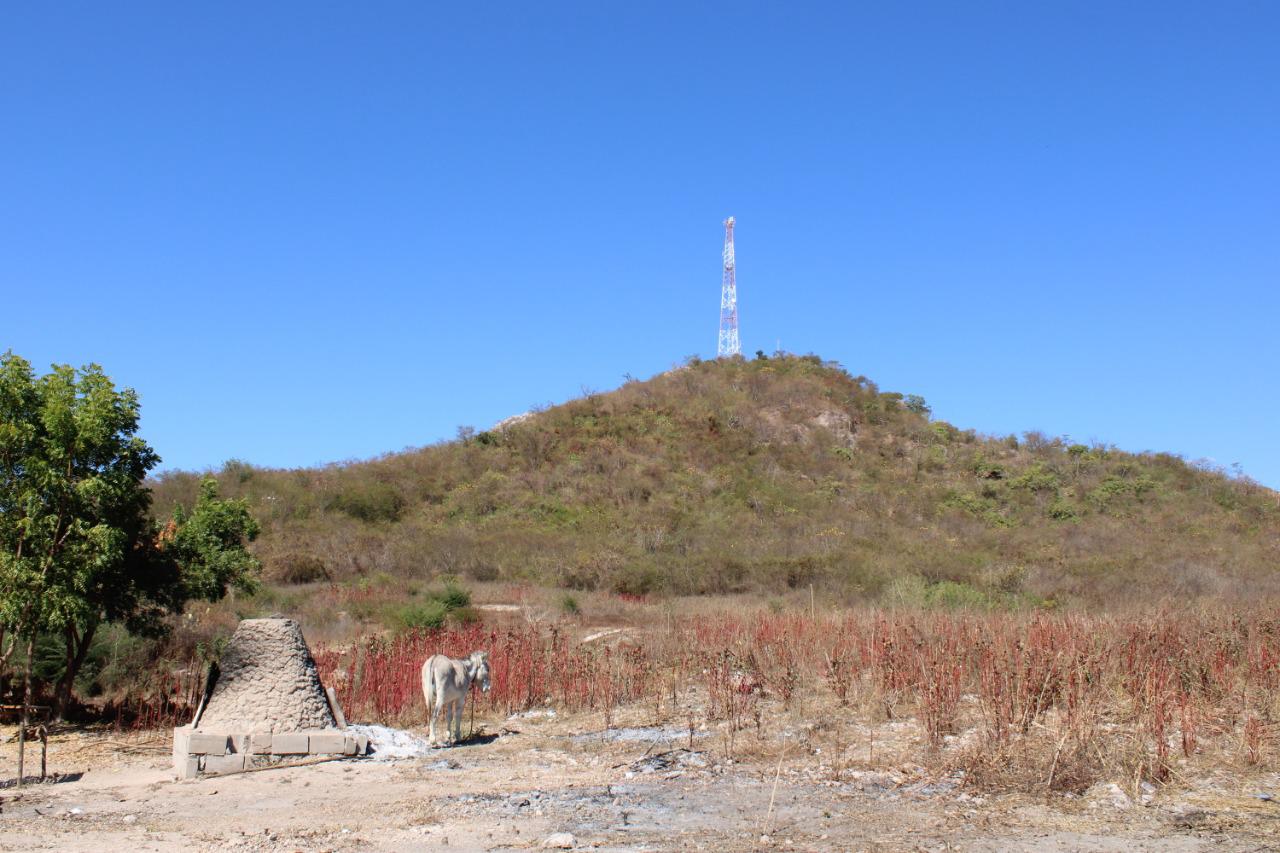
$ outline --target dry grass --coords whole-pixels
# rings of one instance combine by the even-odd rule
[[[504,629],[480,626],[384,638],[317,652],[317,660],[353,718],[412,725],[422,719],[418,666],[436,651],[459,655],[483,647],[493,655],[493,691],[477,699],[480,714],[509,713],[540,707],[598,714],[610,726],[624,709],[673,726],[713,727],[727,756],[777,749],[768,734],[789,727],[826,746],[831,769],[909,760],[965,771],[972,783],[995,789],[1078,791],[1099,777],[1164,782],[1196,765],[1256,766],[1274,759],[1280,704],[1280,623],[1271,612],[1203,611],[1178,615],[1160,609],[1110,617],[1067,614],[942,614],[934,612],[870,610],[844,614],[801,613],[673,617],[669,623],[614,634],[615,643],[579,641],[587,630],[565,623],[514,623]]]

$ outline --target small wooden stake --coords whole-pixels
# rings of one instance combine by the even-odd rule
[[[24,691],[20,721],[17,787],[22,787],[25,769],[25,749],[26,731],[29,724],[30,707],[32,696],[32,674],[34,643],[34,634],[28,640],[26,651],[26,660],[24,670]]]
[[[786,751],[781,751],[780,753],[769,803],[766,818],[764,829],[764,834],[767,835],[771,832],[772,818],[777,790],[780,779],[781,764]]]
[[[17,787],[22,787],[25,768],[25,748],[26,732],[28,717],[28,707],[24,701],[20,718],[18,738],[18,762]]]
[[[344,713],[338,701],[335,690],[332,686],[325,688],[326,696],[328,700],[332,714],[339,729],[346,729],[347,724]]]

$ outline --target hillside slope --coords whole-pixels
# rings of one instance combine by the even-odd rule
[[[930,418],[922,400],[880,391],[872,382],[809,356],[693,363],[686,367],[541,411],[496,430],[372,461],[318,469],[268,470],[230,462],[218,475],[225,494],[248,496],[265,530],[257,546],[269,578],[281,582],[365,577],[426,578],[446,573],[479,580],[515,580],[630,593],[777,592],[814,585],[833,597],[908,603],[997,604],[1119,600],[1160,596],[1259,596],[1280,591],[1280,495],[1255,484],[1197,468],[1169,454],[1131,454],[1106,447],[1073,445],[1037,434],[993,439]],[[158,510],[194,494],[195,474],[167,474],[155,487]]]

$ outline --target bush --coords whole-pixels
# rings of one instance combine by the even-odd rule
[[[926,600],[929,606],[947,609],[991,609],[995,603],[990,596],[966,583],[944,580],[930,586],[926,595]]]
[[[466,574],[473,580],[481,582],[489,582],[497,580],[501,574],[499,567],[494,563],[479,557],[475,557],[471,562],[469,566],[466,570]]]
[[[1004,528],[1011,527],[1016,523],[1006,516],[1002,515],[996,502],[989,497],[985,497],[962,491],[950,491],[940,504],[944,507],[959,509],[982,520],[991,526]],[[999,493],[987,489],[991,496]]]
[[[925,400],[921,395],[910,394],[905,397],[904,404],[907,409],[915,414],[927,417],[931,412],[931,407],[927,405]]]
[[[1059,476],[1053,471],[1047,468],[1041,463],[1035,463],[1025,472],[1009,481],[1012,488],[1023,489],[1035,492],[1056,490],[1060,481]]]
[[[888,585],[882,599],[892,606],[905,607],[922,607],[926,602],[928,590],[928,582],[922,577],[916,574],[904,574],[893,579]]]
[[[349,486],[334,496],[328,503],[328,508],[344,513],[358,520],[366,522],[393,522],[399,519],[405,506],[405,500],[394,487],[387,483],[374,482]]]
[[[652,566],[631,565],[623,569],[613,580],[612,588],[615,593],[631,595],[647,595],[655,591],[661,583],[662,578],[658,571]]]
[[[424,602],[407,605],[401,608],[395,615],[395,620],[398,627],[405,631],[416,630],[427,630],[443,628],[449,611],[443,602],[434,599],[430,599]]]
[[[960,432],[956,427],[945,421],[936,421],[931,423],[929,428],[932,435],[939,441],[945,443],[951,443],[959,436]]]
[[[581,607],[576,597],[571,594],[565,594],[560,601],[560,609],[563,614],[570,616],[578,616],[581,612]]]
[[[449,611],[462,609],[470,606],[472,599],[471,593],[454,581],[447,581],[442,590],[431,594],[431,598],[439,602]]]
[[[395,627],[403,631],[436,629],[444,627],[446,623],[467,624],[480,621],[481,617],[478,611],[471,607],[471,593],[451,579],[446,581],[442,589],[432,590],[426,594],[425,600],[408,604],[394,611],[390,620]]]
[[[1153,489],[1155,485],[1151,479],[1145,476],[1134,479],[1123,479],[1116,477],[1108,477],[1096,487],[1084,496],[1099,512],[1106,512],[1116,500],[1130,495],[1140,498]]]
[[[1001,466],[992,461],[981,451],[977,451],[972,454],[969,463],[969,469],[978,479],[997,480],[1004,478],[1004,472]]]
[[[482,615],[474,608],[469,606],[465,606],[448,612],[448,620],[459,625],[468,625],[482,621]]]
[[[1049,517],[1056,521],[1071,522],[1077,521],[1079,517],[1079,513],[1076,507],[1069,502],[1063,499],[1056,499],[1049,507],[1048,511]]]
[[[290,552],[268,560],[266,574],[268,579],[279,583],[290,584],[304,584],[330,579],[330,575],[323,561],[312,554]]]

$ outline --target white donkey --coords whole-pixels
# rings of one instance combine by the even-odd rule
[[[433,746],[437,745],[436,724],[442,710],[446,712],[446,739],[451,745],[459,740],[464,703],[472,683],[478,681],[483,692],[490,691],[489,654],[484,651],[475,651],[466,659],[452,659],[442,655],[433,655],[422,666],[422,684],[430,722],[429,739]]]

